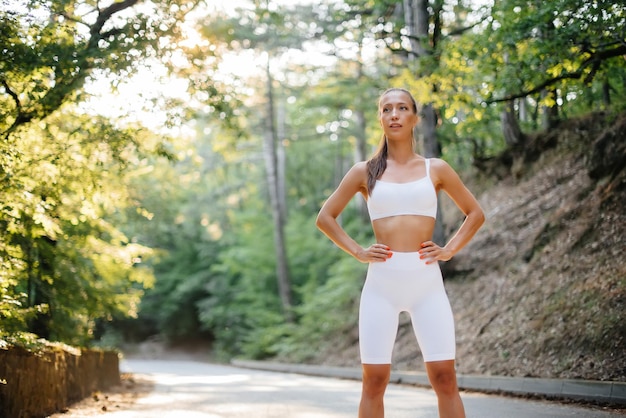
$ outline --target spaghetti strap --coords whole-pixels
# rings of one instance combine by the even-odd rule
[[[425,165],[426,173],[426,177],[430,179],[430,158],[426,158],[428,159],[425,159]]]

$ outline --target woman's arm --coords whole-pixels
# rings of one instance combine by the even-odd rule
[[[440,159],[431,159],[431,175],[438,191],[443,190],[454,202],[457,206],[465,215],[465,219],[457,231],[447,243],[444,247],[440,247],[431,241],[424,242],[420,251],[421,257],[429,262],[433,262],[437,260],[446,261],[450,259],[464,247],[468,243],[485,221],[484,213],[477,200],[464,184],[456,172],[444,161]]]
[[[365,162],[361,162],[356,164],[348,171],[335,191],[329,197],[323,205],[316,219],[316,226],[332,241],[340,248],[357,259],[362,262],[383,261],[388,259],[389,249],[386,245],[380,244],[375,244],[366,249],[362,247],[344,231],[337,221],[338,217],[350,201],[358,192],[363,192],[366,188],[367,172]]]

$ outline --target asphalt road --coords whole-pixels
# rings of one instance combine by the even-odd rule
[[[154,360],[124,360],[121,365],[122,371],[141,375],[154,381],[155,387],[152,393],[140,399],[129,410],[108,412],[107,416],[117,418],[180,418],[356,418],[360,391],[360,382],[356,381],[254,370],[190,361]],[[617,412],[551,402],[528,400],[473,393],[462,393],[468,418],[544,418],[575,417],[594,418],[625,417]],[[385,400],[387,418],[437,418],[436,398],[432,390],[408,386],[391,384],[388,388]]]

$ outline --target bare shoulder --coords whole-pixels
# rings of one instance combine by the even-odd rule
[[[451,166],[444,160],[440,158],[429,158],[431,167],[431,170],[435,170],[439,171],[444,170],[453,170]]]
[[[348,182],[360,190],[366,186],[367,182],[368,169],[367,168],[367,161],[362,161],[354,164],[349,170],[344,177],[344,182]]]
[[[352,171],[356,174],[362,176],[367,176],[367,161],[361,161],[356,163],[355,163],[350,170],[351,171]]]
[[[444,188],[451,185],[461,182],[460,178],[457,173],[445,160],[438,158],[430,158],[430,167],[431,177],[438,188]]]

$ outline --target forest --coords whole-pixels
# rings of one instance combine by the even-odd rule
[[[382,135],[377,118],[377,98],[388,86],[409,88],[421,105],[421,120],[416,132],[418,153],[447,160],[481,194],[503,179],[519,180],[525,164],[540,159],[550,146],[532,139],[540,132],[559,132],[567,122],[589,117],[598,129],[626,112],[626,4],[607,0],[361,0],[282,1],[276,0],[213,1],[209,0],[0,0],[0,257],[0,346],[36,347],[43,339],[83,347],[115,348],[157,336],[169,342],[201,339],[211,344],[212,355],[222,362],[234,357],[312,362],[331,349],[336,338],[352,332],[365,266],[339,250],[315,228],[316,213],[349,167],[371,155]],[[362,199],[355,199],[341,217],[343,227],[365,246],[374,240]],[[609,185],[623,171],[625,148],[615,145],[617,162],[595,176]],[[459,216],[440,213],[436,241],[444,243]],[[453,287],[463,280],[463,258],[447,274],[446,281]],[[624,306],[626,278],[621,275],[612,294]],[[623,136],[608,140],[623,143]]]

